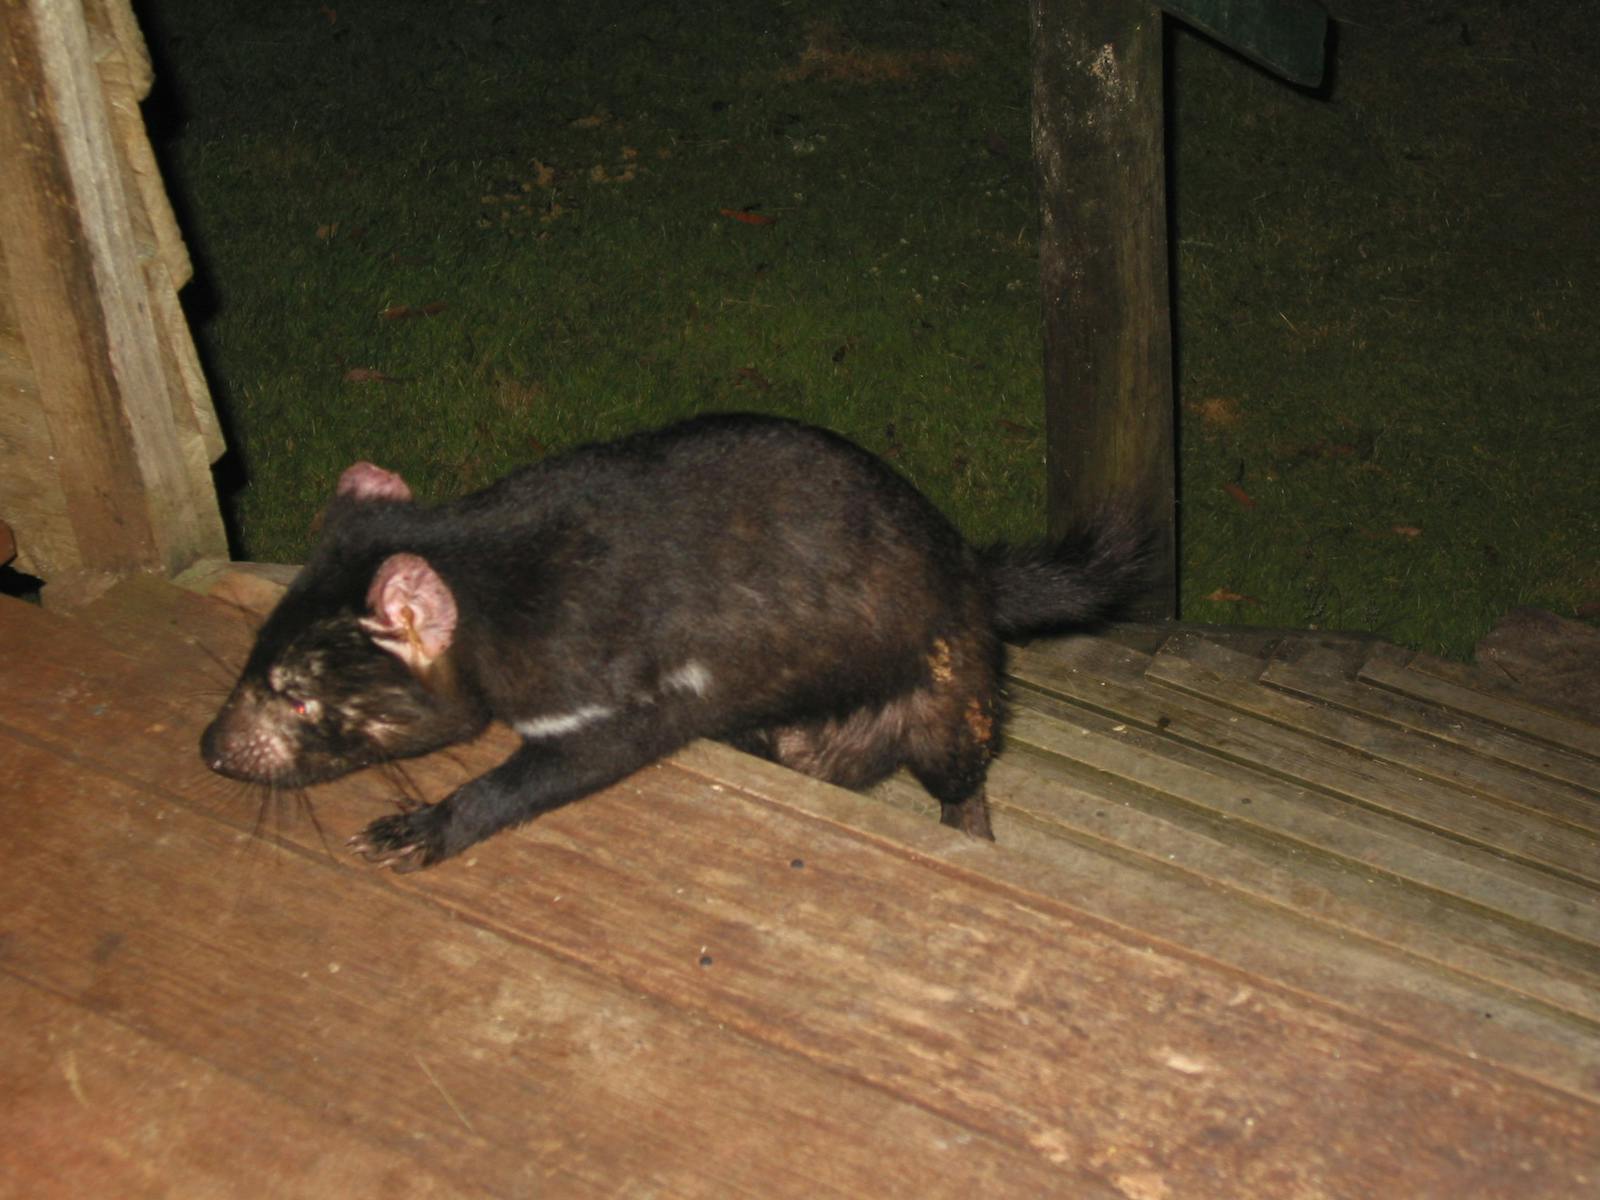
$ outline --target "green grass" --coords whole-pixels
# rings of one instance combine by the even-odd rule
[[[248,484],[229,498],[246,556],[295,561],[339,468],[362,457],[402,470],[423,495],[451,495],[560,448],[706,409],[755,408],[818,420],[885,454],[979,540],[1042,530],[1043,438],[1026,8],[1019,3],[727,4],[521,3],[270,5],[232,0],[149,0],[141,9],[164,82],[186,114],[164,146],[210,303],[192,316]],[[1572,613],[1600,601],[1592,447],[1598,444],[1595,249],[1589,212],[1600,154],[1587,83],[1582,5],[1340,2],[1339,78],[1326,100],[1300,94],[1186,34],[1173,44],[1184,614],[1192,619],[1374,629],[1402,643],[1463,655],[1501,611],[1523,602]],[[894,54],[901,78],[835,78],[797,73],[806,47]],[[726,218],[723,208],[776,218],[762,227]],[[433,314],[385,319],[397,305]]]

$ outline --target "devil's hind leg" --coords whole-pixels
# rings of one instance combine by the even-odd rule
[[[904,746],[906,766],[941,805],[941,822],[971,835],[993,840],[984,788],[988,767],[998,747],[1001,721],[998,651],[991,637],[974,633],[962,633],[936,638],[928,654],[930,682],[914,694]]]

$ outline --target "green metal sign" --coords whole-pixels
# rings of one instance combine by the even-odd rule
[[[1313,0],[1157,0],[1159,9],[1205,32],[1223,44],[1294,83],[1313,87],[1322,82],[1327,19],[1325,10]]]

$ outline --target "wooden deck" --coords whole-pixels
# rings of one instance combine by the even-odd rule
[[[163,584],[132,582],[72,619],[0,600],[0,774],[8,832],[0,881],[0,1196],[987,1197],[1595,1197],[1600,1189],[1600,728],[1456,668],[1362,641],[1139,635],[1036,644],[1015,653],[1011,742],[992,774],[997,845],[976,844],[938,826],[916,788],[893,780],[867,798],[704,744],[434,870],[400,877],[346,858],[342,840],[388,806],[398,780],[376,770],[314,791],[317,824],[287,805],[260,820],[259,795],[205,771],[195,744],[250,636],[238,608]],[[496,738],[408,767],[404,785],[432,797],[505,751]]]

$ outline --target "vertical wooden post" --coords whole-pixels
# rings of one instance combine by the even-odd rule
[[[52,595],[86,597],[112,578],[142,570],[176,572],[201,557],[226,554],[226,543],[205,457],[208,449],[194,409],[204,398],[183,394],[177,368],[185,366],[169,335],[165,350],[177,363],[168,371],[160,326],[134,230],[133,200],[125,186],[81,0],[0,0],[0,262],[9,294],[29,384],[0,391],[8,427],[43,425],[46,436],[34,457],[48,457],[47,472],[30,463],[41,479],[51,476],[74,543],[61,560],[74,566],[47,579]]]
[[[1149,0],[1030,0],[1033,31],[1033,144],[1039,178],[1049,521],[1055,534],[1110,501],[1129,503],[1155,533],[1156,566],[1151,587],[1135,614],[1151,620],[1176,614],[1173,372],[1163,133],[1163,17]]]

